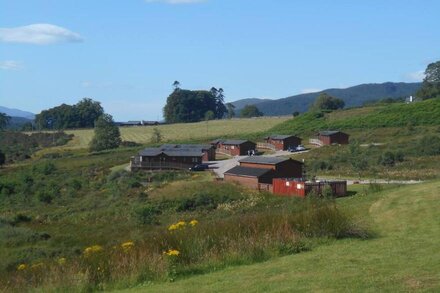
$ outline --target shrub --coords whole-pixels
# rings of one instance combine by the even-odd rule
[[[43,190],[44,191],[39,191],[37,194],[37,196],[40,202],[43,202],[49,204],[51,203],[53,199],[53,195],[49,193],[48,192]]]
[[[386,152],[378,158],[378,163],[384,166],[391,167],[395,165],[395,157],[394,153],[393,153],[389,151]]]
[[[418,155],[427,156],[440,155],[440,137],[436,135],[432,135],[428,136],[425,136],[421,139],[417,145],[416,152]]]
[[[158,222],[156,217],[162,213],[160,209],[159,209],[155,206],[151,205],[147,205],[145,206],[140,208],[135,211],[136,214],[138,219],[141,224],[157,224]]]

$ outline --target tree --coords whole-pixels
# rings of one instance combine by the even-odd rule
[[[11,119],[11,117],[4,113],[0,113],[0,130],[3,130],[9,123]]]
[[[254,105],[247,105],[241,110],[240,115],[243,118],[259,117],[265,115]]]
[[[90,144],[90,151],[100,151],[108,149],[113,149],[119,147],[121,140],[119,128],[115,124],[111,115],[107,114],[102,114],[95,123],[94,136]]]
[[[214,112],[214,118],[222,118],[227,110],[223,104],[221,96],[220,97],[217,91],[217,96],[214,96],[212,91],[194,91],[181,89],[177,91],[173,91],[167,99],[166,105],[163,110],[165,120],[169,123],[192,122],[198,122],[205,119],[205,114],[208,110]]]
[[[161,132],[158,128],[154,128],[153,131],[150,141],[152,142],[150,143],[160,143],[162,140],[162,136]]]
[[[316,110],[314,111],[323,110],[335,110],[344,108],[345,104],[346,103],[342,100],[337,98],[332,97],[325,93],[322,93],[317,97],[315,101],[311,107],[311,110]]]
[[[56,130],[74,128],[93,128],[96,121],[104,112],[104,111],[100,103],[89,98],[85,98],[74,105],[63,104],[43,111],[40,114],[36,115],[35,122],[39,129],[51,129]]]
[[[210,110],[206,112],[205,115],[205,121],[213,120],[215,117],[215,115],[213,111]]]
[[[424,100],[433,98],[440,97],[440,61],[438,61],[428,65],[425,71],[425,77],[423,81],[422,85],[418,92],[416,93],[416,97],[421,100]]]
[[[227,115],[228,119],[230,119],[234,117],[235,115],[235,106],[231,103],[227,103],[226,105],[227,111]]]
[[[295,117],[299,116],[300,113],[298,111],[294,111],[292,114],[293,117]]]
[[[0,168],[4,165],[6,161],[6,157],[4,153],[0,150]]]
[[[176,90],[180,89],[180,82],[176,80],[176,81],[173,82],[173,84],[174,90]]]

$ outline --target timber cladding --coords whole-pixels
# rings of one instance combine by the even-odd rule
[[[234,156],[248,155],[248,152],[256,149],[256,144],[253,142],[246,140],[216,140],[217,152],[228,154]]]
[[[318,134],[318,138],[324,145],[339,144],[348,144],[349,142],[349,135],[346,133],[339,131],[320,131]]]
[[[301,144],[301,138],[298,137],[293,135],[273,135],[266,138],[266,142],[274,146],[276,151],[277,150],[287,150],[290,148],[294,148]]]

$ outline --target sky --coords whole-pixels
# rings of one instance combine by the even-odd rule
[[[106,111],[118,121],[131,120],[158,120],[162,118],[162,109],[172,89],[172,83],[177,79],[185,89],[198,89],[223,88],[227,102],[245,98],[282,98],[296,94],[331,88],[343,88],[363,83],[401,82],[415,82],[423,79],[423,71],[429,63],[440,60],[440,0],[370,0],[366,1],[324,0],[127,0],[0,0],[0,105],[38,113],[42,110],[62,104],[73,104],[85,97],[100,101]]]

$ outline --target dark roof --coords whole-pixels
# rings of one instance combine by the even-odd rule
[[[338,133],[343,133],[340,131],[332,131],[328,130],[326,131],[320,131],[319,134],[324,136],[328,136]]]
[[[223,139],[216,139],[210,142],[212,144],[217,144],[223,141]]]
[[[295,135],[273,135],[269,136],[270,139],[279,140],[283,140],[291,137],[295,137]]]
[[[256,168],[237,166],[229,170],[224,173],[224,174],[228,174],[240,176],[253,177],[259,177],[273,171],[272,169]]]
[[[257,156],[251,156],[243,159],[239,160],[240,163],[246,163],[265,164],[269,164],[273,165],[286,161],[290,160],[290,158],[282,157],[277,157]]]
[[[255,143],[248,141],[250,140],[225,140],[221,142],[222,144],[227,145],[240,145],[244,143],[249,142],[254,144]]]
[[[147,148],[139,152],[140,157],[141,156],[154,157],[159,155],[162,154],[169,156],[178,157],[198,157],[203,156],[203,153],[201,149],[182,149],[178,148],[174,149],[150,148]]]
[[[160,146],[160,149],[164,150],[183,149],[196,149],[205,150],[210,149],[213,147],[210,145],[206,144],[162,144],[164,145]]]

